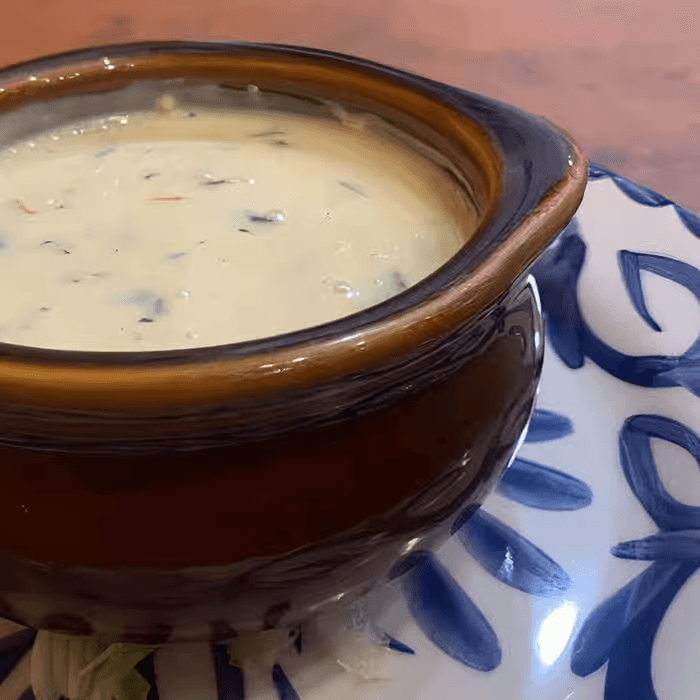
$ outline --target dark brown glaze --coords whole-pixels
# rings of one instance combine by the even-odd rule
[[[14,531],[13,545],[0,554],[0,586],[25,623],[44,625],[47,609],[85,621],[106,638],[157,643],[153,631],[172,627],[172,639],[196,639],[211,635],[212,619],[234,628],[257,621],[259,627],[297,622],[315,606],[338,594],[350,599],[387,574],[409,540],[416,538],[424,548],[442,540],[462,510],[480,502],[508,462],[530,416],[542,360],[542,345],[535,345],[536,330],[542,338],[541,318],[530,287],[519,284],[499,305],[445,342],[435,363],[445,368],[442,378],[377,411],[272,441],[161,456],[149,467],[155,474],[146,486],[139,486],[138,474],[155,455],[133,463],[134,455],[84,455],[86,471],[82,479],[74,473],[57,488],[46,487],[46,512],[30,527],[17,515],[2,507],[1,532]],[[23,452],[51,458],[52,468],[39,458],[17,471],[5,494],[17,488],[58,482],[44,475],[57,469],[56,454]],[[182,470],[181,479],[171,478],[172,458],[195,457],[197,469]],[[79,465],[75,453],[60,456],[65,464]],[[216,462],[200,459],[201,455],[219,455]],[[118,462],[130,475],[119,477]],[[109,473],[122,483],[110,484]],[[101,478],[93,476],[99,462]]]
[[[512,108],[382,66],[325,52],[271,46],[174,43],[101,48],[52,58],[0,72],[0,113],[44,100],[47,111],[58,95],[96,93],[142,80],[187,77],[241,87],[250,83],[308,98],[332,99],[384,118],[442,154],[451,164],[454,181],[479,215],[479,226],[458,255],[427,279],[386,302],[345,319],[284,336],[215,348],[151,353],[93,353],[40,350],[0,344],[0,541],[0,594],[14,618],[35,626],[89,629],[108,638],[159,643],[166,639],[205,639],[220,629],[273,626],[297,620],[334,598],[356,596],[387,574],[410,540],[425,546],[444,538],[461,510],[479,503],[509,461],[532,409],[542,358],[542,320],[526,276],[528,268],[573,214],[584,191],[586,162],[579,150],[553,128]]]
[[[0,459],[5,466],[0,501],[0,535],[10,550],[38,561],[56,561],[97,566],[132,566],[177,567],[222,564],[256,556],[278,555],[345,530],[368,518],[385,512],[413,494],[469,452],[469,461],[464,467],[464,486],[473,489],[483,477],[483,454],[502,415],[535,376],[524,376],[523,344],[531,344],[529,321],[521,335],[509,335],[497,327],[507,312],[501,306],[485,318],[460,329],[435,347],[377,368],[369,375],[346,378],[312,392],[282,394],[269,401],[221,407],[209,435],[159,436],[160,442],[148,441],[149,454],[124,453],[117,441],[109,452],[61,451],[0,447]],[[186,438],[188,450],[163,450],[169,442],[183,445]],[[221,446],[195,448],[219,441]]]

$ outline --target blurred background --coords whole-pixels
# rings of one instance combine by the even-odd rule
[[[696,0],[433,0],[127,0],[0,0],[0,63],[8,63],[81,46],[150,39],[182,38],[265,41],[299,44],[350,53],[384,62],[510,102],[562,124],[584,144],[591,158],[700,211],[700,11]]]

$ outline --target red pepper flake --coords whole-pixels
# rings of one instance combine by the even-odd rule
[[[36,214],[37,212],[28,208],[21,200],[17,199],[16,198],[15,203],[21,211],[22,211],[27,214]]]
[[[158,196],[156,197],[152,197],[147,201],[181,201],[187,198],[183,196]]]

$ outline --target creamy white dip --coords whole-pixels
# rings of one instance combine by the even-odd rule
[[[152,350],[207,346],[259,338],[308,327],[346,316],[396,294],[430,274],[457,252],[468,234],[446,203],[458,196],[451,181],[425,159],[390,141],[335,121],[266,112],[183,111],[166,98],[154,112],[114,116],[39,135],[0,153],[0,340],[29,346],[78,350]]]

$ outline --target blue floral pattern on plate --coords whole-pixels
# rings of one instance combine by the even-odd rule
[[[548,342],[541,395],[522,450],[482,509],[469,509],[454,520],[452,540],[438,552],[413,551],[395,566],[387,605],[364,628],[367,639],[390,655],[391,677],[380,682],[352,679],[331,653],[320,668],[298,630],[292,632],[287,649],[257,671],[232,666],[226,646],[210,648],[216,700],[278,699],[283,700],[418,700],[534,696],[555,700],[571,697],[602,700],[656,700],[672,658],[656,669],[660,631],[670,610],[700,566],[700,488],[679,491],[666,483],[671,465],[653,449],[658,442],[673,446],[700,465],[700,412],[695,420],[700,389],[700,335],[664,345],[671,332],[667,316],[676,302],[659,295],[658,279],[700,303],[700,217],[661,195],[598,166],[591,166],[589,191],[578,216],[536,266]],[[17,630],[0,640],[0,698],[31,700],[33,693],[26,686],[7,696],[14,674],[33,646],[34,632]],[[135,667],[149,685],[146,700],[161,700],[152,653]],[[541,653],[548,634],[556,636],[554,652]],[[689,694],[674,690],[660,697],[684,700]],[[689,326],[675,314],[676,326]]]
[[[577,675],[587,676],[608,662],[604,700],[656,700],[652,678],[651,657],[654,638],[665,612],[686,581],[700,566],[700,508],[679,502],[668,493],[661,482],[651,450],[651,438],[667,440],[689,451],[700,468],[700,438],[681,423],[657,415],[635,415],[626,421],[620,433],[620,461],[629,487],[659,528],[659,534],[639,540],[619,543],[611,551],[618,558],[655,561],[650,567],[591,613],[577,637],[572,655],[571,668]]]
[[[651,439],[666,440],[688,451],[700,468],[700,438],[684,424],[662,415],[637,415],[627,418],[619,433],[619,460],[628,486],[660,531],[643,539],[619,543],[610,550],[617,558],[650,561],[654,563],[589,614],[575,640],[571,658],[571,671],[585,678],[607,663],[604,700],[657,700],[652,673],[652,652],[656,634],[667,610],[688,579],[700,568],[700,507],[683,503],[669,494],[660,478],[651,447]],[[587,357],[608,374],[629,384],[652,388],[682,387],[700,397],[700,336],[680,355],[628,355],[603,342],[586,322],[578,301],[579,279],[588,249],[575,219],[537,265],[535,273],[542,300],[548,338],[559,359],[571,369],[581,369]],[[650,328],[659,334],[663,330],[649,312],[642,286],[641,271],[657,274],[687,289],[700,304],[700,270],[687,262],[668,256],[622,249],[618,251],[619,270],[633,308]],[[700,237],[700,217],[652,191],[597,166],[591,166],[591,180],[610,178],[620,190],[641,206],[672,208],[691,234]]]
[[[402,575],[401,584],[410,611],[423,633],[445,653],[465,665],[480,671],[491,671],[501,664],[502,655],[497,636],[486,618],[465,592],[431,552],[418,552],[410,555],[395,568],[395,575]],[[534,596],[547,596],[567,590],[571,578],[556,562],[530,541],[484,510],[471,508],[455,521],[452,530],[469,554],[490,574],[507,585]],[[593,497],[590,489],[581,481],[558,471],[527,460],[515,458],[498,490],[506,497],[532,507],[553,510],[573,510],[589,505]],[[569,420],[550,411],[536,410],[525,440],[534,442],[555,439],[570,434],[573,429]]]

